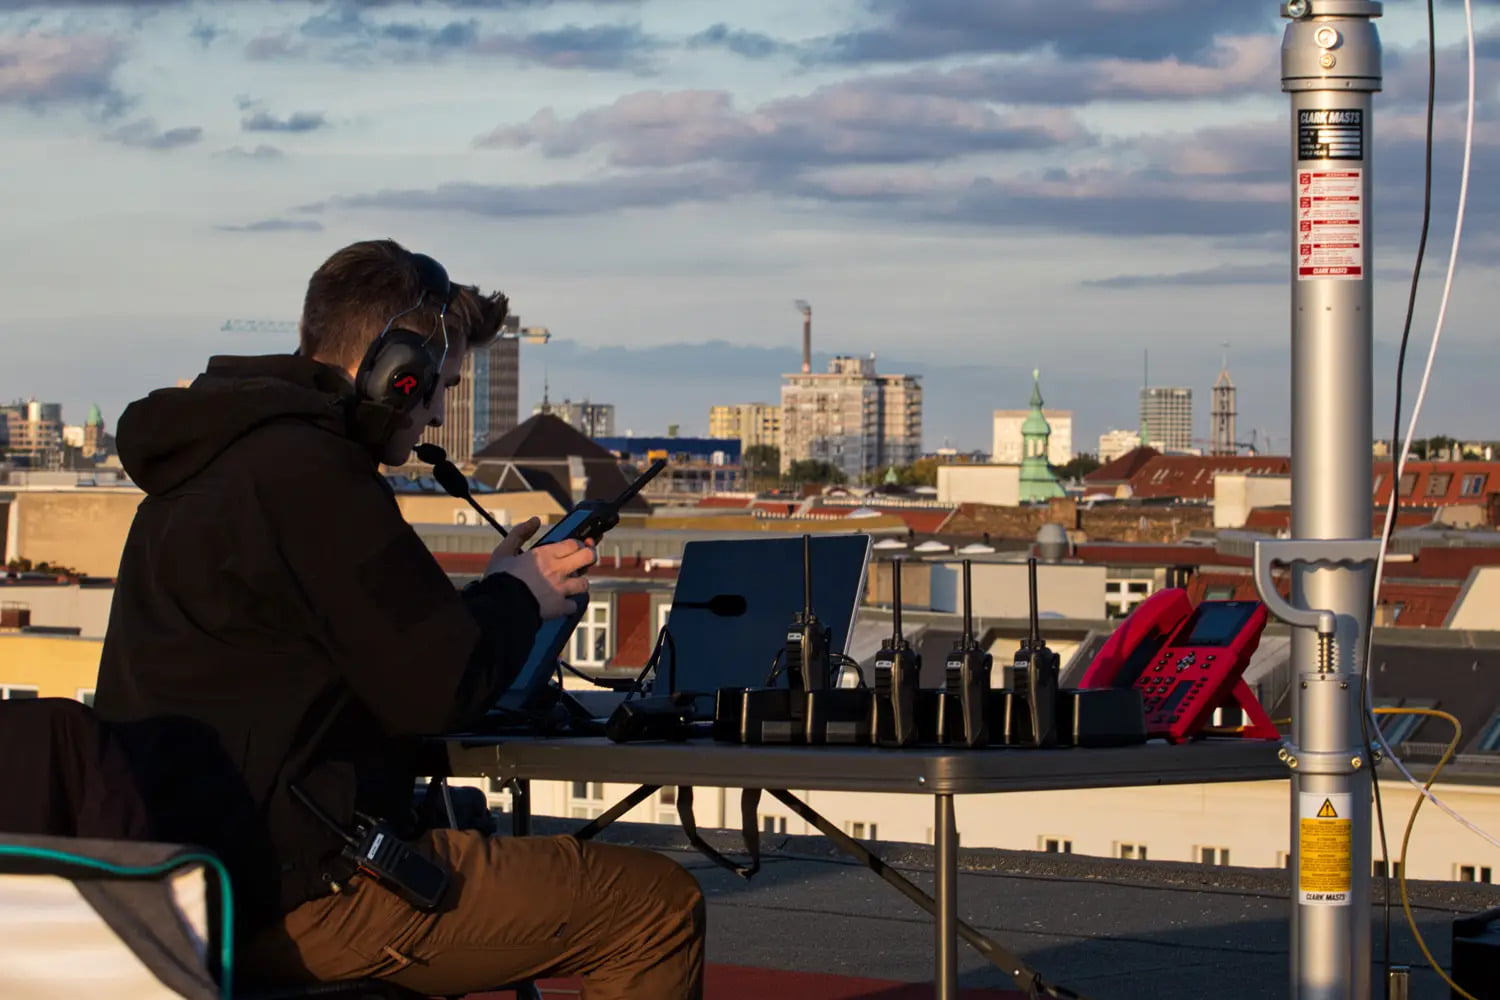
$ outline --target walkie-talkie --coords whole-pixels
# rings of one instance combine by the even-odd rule
[[[883,644],[875,659],[874,741],[877,745],[903,747],[916,744],[918,735],[916,706],[920,677],[920,657],[902,635],[901,606],[901,560],[893,560],[893,629],[891,638]]]
[[[985,746],[989,741],[989,728],[986,707],[990,689],[993,657],[984,651],[974,638],[971,595],[971,562],[965,559],[962,564],[963,632],[945,661],[945,693],[957,702],[959,710],[957,722],[961,724],[961,733],[955,725],[944,736],[967,747]]]
[[[610,500],[582,500],[560,521],[551,527],[533,547],[569,539],[600,541],[603,535],[618,524],[620,510],[643,489],[668,464],[665,460],[657,459],[616,497]]]
[[[1007,685],[1014,693],[1006,743],[1047,748],[1057,745],[1057,724],[1056,720],[1060,656],[1048,648],[1040,633],[1037,591],[1037,559],[1028,559],[1030,613],[1029,636],[1023,640],[1012,665],[1006,667]]]
[[[831,674],[829,659],[830,629],[819,622],[812,608],[812,571],[810,535],[803,535],[803,578],[804,602],[803,609],[795,614],[793,624],[787,629],[784,662],[791,694],[791,710],[793,718],[801,718],[805,715],[806,701],[804,695],[808,692],[825,690],[830,686]]]

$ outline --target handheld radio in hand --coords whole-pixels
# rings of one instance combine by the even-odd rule
[[[1007,685],[1014,693],[1008,720],[1007,743],[1040,747],[1057,746],[1057,709],[1060,656],[1048,648],[1040,633],[1037,597],[1037,560],[1033,556],[1028,561],[1030,612],[1030,633],[1023,641],[1011,666],[1006,667]]]
[[[956,701],[959,709],[957,722],[961,723],[961,731],[955,726],[952,731],[944,734],[949,740],[969,747],[984,746],[989,742],[987,706],[991,681],[993,657],[984,651],[974,638],[971,595],[971,562],[965,559],[962,564],[963,632],[945,661],[945,689],[949,698]]]
[[[447,457],[444,449],[437,445],[424,442],[416,445],[414,450],[419,459],[433,466],[434,477],[444,490],[452,496],[466,501],[503,537],[507,536],[507,530],[499,524],[494,517],[473,499],[467,479]]]
[[[901,560],[893,560],[893,630],[891,638],[883,644],[875,659],[875,713],[874,736],[876,745],[902,747],[917,743],[916,703],[920,677],[920,657],[902,635],[901,618]]]
[[[568,539],[599,541],[605,533],[614,528],[619,523],[619,514],[624,505],[634,498],[668,464],[665,460],[657,459],[619,495],[611,500],[583,500],[560,521],[554,525],[533,546],[548,544]]]

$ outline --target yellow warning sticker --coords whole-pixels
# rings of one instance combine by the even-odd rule
[[[1298,841],[1298,887],[1302,903],[1310,905],[1339,906],[1351,905],[1352,864],[1351,795],[1344,793],[1323,794],[1303,793],[1299,796]]]

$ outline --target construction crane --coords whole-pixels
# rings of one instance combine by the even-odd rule
[[[220,328],[220,332],[244,333],[296,334],[299,326],[295,321],[230,319],[225,321]],[[523,327],[507,325],[498,333],[498,339],[507,340],[519,340],[524,342],[545,344],[550,341],[550,329],[541,326]]]

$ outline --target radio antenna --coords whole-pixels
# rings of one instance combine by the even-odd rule
[[[810,538],[810,534],[804,534],[803,541],[804,622],[810,620],[812,615],[812,595],[811,576],[812,568]]]
[[[962,643],[965,650],[973,644],[973,631],[971,589],[971,560],[963,560],[962,565],[963,611],[963,626]]]
[[[902,559],[892,559],[893,576],[892,580],[893,592],[893,645],[899,648],[902,643],[901,593]]]
[[[1030,557],[1028,561],[1030,616],[1030,636],[1032,648],[1036,648],[1040,643],[1040,637],[1037,590],[1037,561],[1036,557]]]

